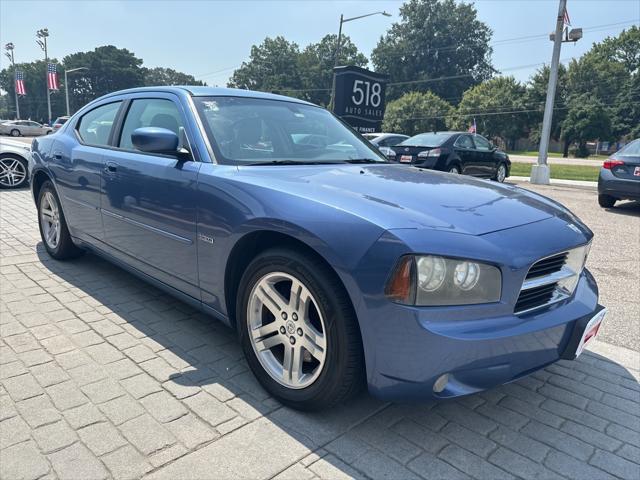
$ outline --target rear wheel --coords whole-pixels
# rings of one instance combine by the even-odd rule
[[[69,233],[64,215],[60,205],[59,199],[53,185],[50,181],[45,181],[39,192],[38,199],[38,210],[39,228],[44,245],[49,255],[56,259],[61,260],[77,257],[83,253],[73,242]]]
[[[20,131],[17,129],[13,129],[10,131],[10,135],[14,137],[16,137],[20,136]]]
[[[598,201],[599,205],[603,208],[613,208],[617,200],[616,198],[606,194],[599,194],[598,197]]]
[[[305,410],[325,409],[345,400],[357,391],[362,384],[363,373],[362,348],[357,322],[347,294],[336,280],[335,275],[319,260],[293,250],[275,249],[264,252],[252,261],[242,277],[237,302],[237,322],[242,346],[250,368],[264,388],[280,401],[294,408]]]
[[[461,174],[460,167],[456,165],[453,166],[452,165],[448,171],[448,173],[455,174]]]

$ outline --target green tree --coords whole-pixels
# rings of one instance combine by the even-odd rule
[[[452,106],[432,92],[408,92],[401,97],[388,103],[386,107],[383,127],[384,131],[400,133],[412,136],[422,132],[446,130],[447,120],[453,112]]]
[[[492,50],[489,44],[492,32],[488,26],[477,18],[477,12],[473,4],[446,0],[410,0],[400,7],[401,22],[394,23],[386,35],[381,38],[372,53],[372,62],[377,72],[389,74],[391,83],[402,82],[407,83],[389,87],[388,98],[397,98],[405,92],[410,90],[431,91],[443,98],[459,99],[467,89],[491,77],[495,71],[490,60]],[[425,82],[416,82],[427,79],[433,80]],[[443,77],[447,80],[436,80]]]
[[[279,36],[274,38],[266,37],[262,44],[252,46],[249,60],[236,69],[228,83],[229,87],[270,92],[281,92],[294,96],[299,96],[303,85],[298,64],[300,53],[297,43],[287,41],[284,37]]]
[[[579,96],[572,97],[569,103],[567,115],[562,124],[562,138],[569,142],[577,142],[578,146],[576,156],[584,157],[588,156],[588,151],[586,147],[587,140],[609,140],[611,136],[611,121],[609,115],[609,111],[598,99],[591,95],[584,94]]]
[[[194,76],[177,71],[170,68],[158,67],[153,68],[143,68],[144,85],[149,86],[164,86],[181,85],[204,86],[207,84],[199,80],[196,80]]]
[[[466,91],[456,110],[455,119],[452,123],[457,129],[466,129],[475,117],[478,133],[493,139],[498,138],[503,140],[509,148],[514,148],[516,140],[525,134],[526,123],[526,112],[521,112],[524,108],[525,87],[512,77],[504,77],[500,76],[484,82]]]
[[[337,41],[337,35],[332,34],[324,36],[319,42],[307,46],[299,56],[298,65],[303,87],[306,91],[302,93],[301,97],[313,103],[325,106],[329,104],[333,78],[333,71]],[[359,52],[355,44],[353,44],[348,36],[342,36],[338,65],[354,65],[360,67],[366,67],[368,63],[366,56]]]
[[[93,51],[73,53],[63,58],[64,67],[68,69],[86,67],[87,71],[80,71],[68,76],[70,101],[72,110],[76,110],[85,104],[105,94],[128,88],[145,86],[144,71],[142,67],[143,61],[128,50],[123,48],[118,48],[112,45],[96,47]]]

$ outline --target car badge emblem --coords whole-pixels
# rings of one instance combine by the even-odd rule
[[[406,151],[404,152],[408,152],[409,150],[409,149],[407,146],[404,150]]]

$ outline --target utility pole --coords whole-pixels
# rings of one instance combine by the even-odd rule
[[[562,33],[564,25],[564,18],[567,0],[560,0],[556,24],[552,57],[543,121],[541,136],[538,155],[538,164],[532,166],[530,182],[537,184],[550,184],[550,171],[547,163],[547,159],[553,112],[555,95],[557,84],[557,80],[562,39]]]
[[[16,111],[16,119],[20,119],[19,100],[16,85],[16,76],[17,72],[15,67],[14,50],[14,44],[10,42],[5,45],[5,51],[6,49],[5,55],[10,61],[13,68],[14,76],[14,88]]]
[[[551,131],[554,104],[557,82],[561,44],[565,42],[576,42],[582,38],[582,28],[573,28],[569,31],[570,20],[566,8],[567,0],[560,0],[559,5],[555,32],[550,35],[550,39],[554,42],[548,85],[538,156],[538,163],[532,166],[530,181],[536,184],[549,184],[550,172],[547,162],[548,150]]]
[[[47,39],[49,35],[48,28],[37,30],[36,35],[38,39],[36,41],[41,48],[44,52],[45,56],[45,74],[47,98],[48,114],[48,124],[51,125],[52,116],[51,107],[50,91],[48,81],[48,66],[49,62],[48,57],[47,43]]]

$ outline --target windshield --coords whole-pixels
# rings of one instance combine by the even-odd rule
[[[246,164],[269,163],[338,163],[356,161],[386,162],[385,158],[374,148],[327,111],[318,107],[285,101],[236,97],[196,97],[194,100],[219,163]]]
[[[442,145],[446,140],[450,138],[451,134],[449,133],[422,133],[409,138],[400,143],[399,145],[411,146],[432,147],[436,147]]]

